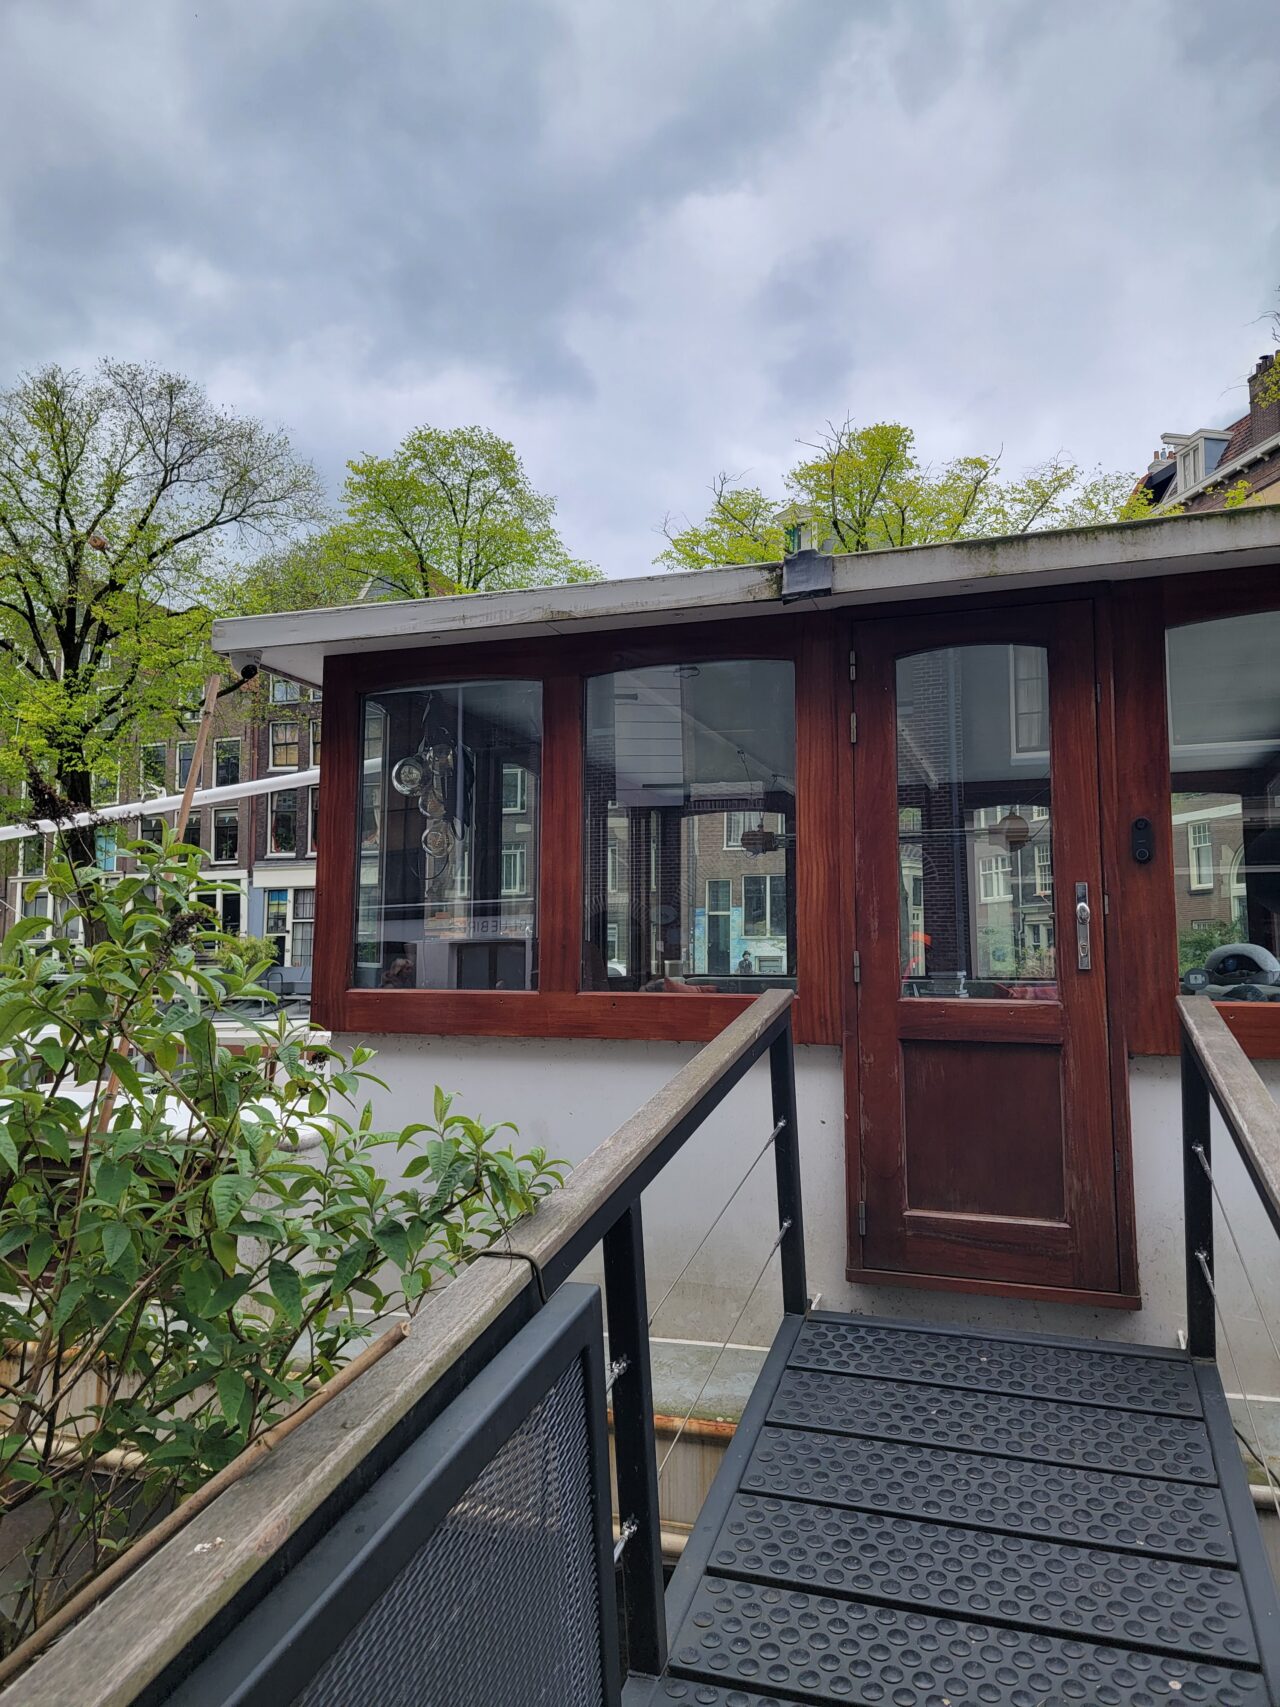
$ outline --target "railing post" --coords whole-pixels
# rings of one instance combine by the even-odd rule
[[[784,1311],[788,1314],[804,1315],[808,1307],[800,1163],[796,1106],[793,1037],[789,1009],[786,1025],[771,1045],[769,1055],[774,1125],[782,1124],[774,1145],[779,1222],[789,1221],[780,1249]]]
[[[628,1671],[657,1677],[666,1665],[667,1645],[646,1281],[640,1201],[636,1199],[606,1234],[603,1243],[610,1362],[618,1370],[611,1388],[619,1516],[624,1538],[621,1555],[623,1605]]]
[[[1210,1102],[1208,1082],[1188,1036],[1181,1039],[1181,1086],[1185,1249],[1188,1346],[1192,1357],[1212,1360],[1216,1355],[1215,1302],[1209,1280],[1201,1265],[1201,1256],[1213,1274],[1213,1200],[1211,1180],[1206,1169],[1211,1165]]]

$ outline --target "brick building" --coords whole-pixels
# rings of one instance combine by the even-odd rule
[[[1162,433],[1162,449],[1157,452],[1138,488],[1150,491],[1157,507],[1178,505],[1187,513],[1218,510],[1241,504],[1280,504],[1280,368],[1275,351],[1261,356],[1248,380],[1249,410],[1226,427]]]

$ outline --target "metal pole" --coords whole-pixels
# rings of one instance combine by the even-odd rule
[[[769,1057],[774,1123],[783,1125],[774,1145],[779,1222],[789,1222],[781,1243],[781,1260],[784,1312],[793,1315],[805,1315],[808,1305],[795,1087],[793,1036],[789,1010],[786,1025],[770,1047]]]
[[[1216,1356],[1215,1303],[1209,1283],[1198,1258],[1202,1255],[1213,1275],[1213,1190],[1207,1168],[1211,1165],[1209,1088],[1191,1042],[1184,1034],[1181,1044],[1181,1077],[1184,1214],[1188,1346],[1192,1357],[1211,1360]]]
[[[667,1662],[667,1643],[646,1284],[640,1201],[636,1198],[603,1239],[610,1359],[616,1370],[612,1396],[619,1516],[624,1532],[634,1523],[621,1555],[623,1620],[627,1636],[627,1671],[658,1677]]]

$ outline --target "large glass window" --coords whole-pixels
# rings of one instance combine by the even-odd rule
[[[1181,988],[1215,997],[1280,1001],[1280,665],[1280,610],[1210,621],[1172,629],[1167,636],[1168,701],[1172,782],[1171,828]]]
[[[219,863],[233,863],[238,859],[239,813],[237,808],[214,809],[213,816],[213,859]]]
[[[298,888],[293,891],[293,918],[290,953],[290,963],[296,966],[309,965],[313,958],[315,907],[315,890],[311,888]]]
[[[177,785],[179,789],[185,789],[194,759],[196,742],[192,741],[179,741],[177,745]]]
[[[539,777],[541,766],[541,686],[530,681],[479,681],[381,692],[365,697],[358,844],[359,875],[355,929],[355,982],[395,989],[529,989],[536,988]]]
[[[784,660],[671,664],[599,676],[589,681],[586,694],[584,988],[655,991],[750,991],[795,980],[795,742],[793,666]]]
[[[919,653],[899,659],[896,670],[900,908],[900,958],[905,996],[972,996],[990,999],[1053,999],[1056,995],[1049,742],[1050,716],[1047,653],[1037,646],[971,645]]]
[[[163,795],[166,789],[167,771],[166,745],[162,742],[156,743],[144,743],[141,748],[141,781],[143,798],[148,798]]]
[[[270,726],[270,768],[297,768],[299,764],[299,725],[295,722],[273,722]]]
[[[298,851],[297,791],[289,790],[269,795],[268,840],[268,852],[273,855],[296,855]]]

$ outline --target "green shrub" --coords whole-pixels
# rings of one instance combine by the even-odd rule
[[[433,1121],[391,1133],[373,1129],[367,1052],[303,1046],[282,1019],[254,1026],[258,1038],[241,1054],[220,1046],[214,1020],[229,1003],[268,995],[256,982],[265,964],[211,926],[199,851],[135,843],[139,872],[118,878],[53,860],[44,879],[57,922],[22,920],[0,945],[0,1320],[9,1358],[0,1401],[0,1513],[33,1522],[22,1585],[4,1602],[3,1645],[12,1647],[125,1544],[129,1533],[225,1465],[361,1347],[371,1319],[408,1307],[534,1205],[561,1177],[540,1150],[518,1156],[436,1090]],[[412,1149],[402,1183],[390,1184],[376,1165],[380,1146]]]

